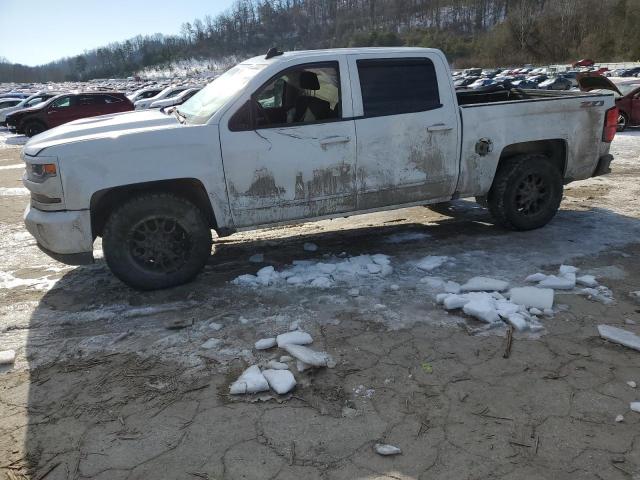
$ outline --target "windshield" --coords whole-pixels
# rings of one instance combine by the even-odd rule
[[[246,86],[248,82],[266,66],[266,64],[240,64],[229,70],[213,81],[184,103],[179,109],[179,113],[187,118],[188,123],[203,124],[233,96]]]

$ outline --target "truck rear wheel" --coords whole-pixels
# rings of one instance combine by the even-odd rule
[[[502,161],[495,176],[494,181],[487,198],[488,208],[495,221],[502,226],[509,229],[522,231],[539,228],[547,224],[555,215],[561,203],[563,192],[563,180],[561,172],[550,160],[547,156],[540,154],[524,154]]]
[[[211,252],[212,239],[211,232],[205,216],[197,206],[185,199],[171,194],[144,194],[132,198],[112,212],[105,225],[103,233],[103,248],[105,259],[110,269],[118,278],[131,287],[142,290],[150,290],[166,288],[182,284],[192,280],[203,268]]]

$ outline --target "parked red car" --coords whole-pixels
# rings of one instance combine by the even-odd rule
[[[590,67],[594,66],[595,62],[593,60],[589,59],[582,59],[578,61],[574,63],[573,63],[572,67],[574,68],[581,67]]]
[[[11,132],[22,133],[30,137],[49,129],[71,121],[83,118],[134,110],[134,106],[124,93],[114,92],[85,93],[63,94],[56,96],[38,106],[17,111],[7,116],[6,120],[7,126]]]
[[[585,91],[602,90],[609,90],[615,93],[616,101],[616,105],[619,110],[618,127],[618,131],[623,131],[630,126],[640,126],[640,79],[619,84],[615,84],[608,78],[601,76],[583,76],[578,80],[581,90]]]

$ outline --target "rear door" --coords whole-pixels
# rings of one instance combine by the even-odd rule
[[[104,113],[104,104],[100,95],[91,94],[89,95],[80,95],[78,98],[78,105],[76,111],[76,119],[84,118],[89,117],[100,115]]]
[[[434,53],[390,54],[356,54],[349,58],[354,105],[355,124],[357,141],[357,209],[361,210],[438,199],[449,199],[455,190],[459,168],[458,156],[459,144],[459,120],[451,82],[444,60]]]

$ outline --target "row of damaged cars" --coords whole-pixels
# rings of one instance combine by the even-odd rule
[[[527,67],[518,69],[469,69],[453,73],[454,87],[459,90],[466,89],[485,91],[491,91],[516,88],[525,89],[564,90],[570,90],[577,87],[576,78],[579,72],[570,71],[559,74],[545,68],[534,68]]]
[[[102,115],[154,108],[168,108],[181,104],[201,89],[196,86],[149,86],[126,94],[119,91],[97,90],[64,92],[45,90],[30,94],[11,92],[0,95],[0,126],[6,127],[13,133],[23,134],[31,137],[52,128],[75,120]]]

